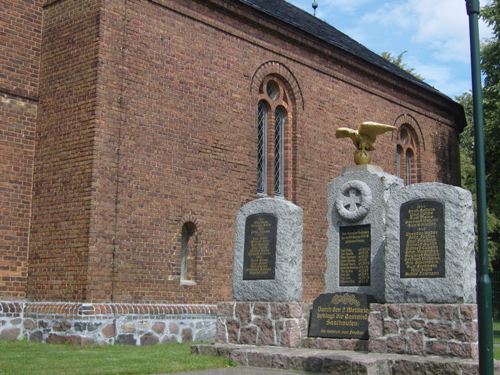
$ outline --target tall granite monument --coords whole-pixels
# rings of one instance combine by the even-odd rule
[[[387,202],[390,191],[402,185],[402,180],[395,176],[385,173],[380,167],[369,164],[370,158],[368,151],[374,150],[373,144],[377,135],[394,129],[394,127],[370,122],[364,122],[357,131],[341,127],[337,132],[337,137],[350,137],[356,146],[355,161],[358,165],[344,168],[341,175],[333,180],[327,187],[328,221],[327,271],[325,276],[326,292],[352,292],[370,294],[379,301],[384,301],[385,285],[384,281],[385,269],[384,255],[385,235],[385,218]]]
[[[353,292],[370,294],[380,301],[384,301],[385,285],[384,281],[385,269],[384,255],[385,235],[385,217],[387,201],[390,190],[402,185],[402,181],[398,178],[386,173],[379,167],[372,165],[359,165],[344,168],[342,174],[331,182],[327,188],[328,214],[328,244],[326,252],[327,258],[327,268],[325,279],[327,292]]]

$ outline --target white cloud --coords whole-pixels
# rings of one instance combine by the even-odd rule
[[[416,72],[417,72],[424,77],[426,82],[437,89],[447,94],[452,97],[459,95],[464,92],[470,90],[471,83],[467,76],[463,77],[457,78],[457,72],[449,65],[427,63],[423,63],[416,59],[412,58],[408,60],[408,65],[414,68]]]
[[[408,16],[412,11],[410,5],[405,3],[394,5],[391,3],[386,3],[381,7],[369,13],[365,13],[359,22],[367,28],[377,29],[377,24],[379,26],[403,28],[404,29],[410,28],[410,24],[408,21]]]
[[[368,13],[363,16],[361,22],[367,25],[389,27],[403,30],[411,34],[410,38],[414,43],[425,45],[431,49],[434,57],[442,61],[469,62],[469,38],[468,19],[464,1],[450,0],[408,0],[394,2],[385,4],[373,12]],[[483,36],[491,35],[488,29],[481,21],[481,31]]]
[[[448,82],[452,78],[452,74],[451,69],[447,67],[442,65],[424,64],[419,63],[412,60],[410,63],[415,69],[417,71],[430,83],[442,84]]]

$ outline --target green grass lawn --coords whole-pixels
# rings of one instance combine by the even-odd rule
[[[189,343],[182,344],[155,345],[142,347],[114,345],[90,346],[85,347],[34,343],[25,341],[0,341],[0,374],[44,375],[73,374],[154,374],[227,367],[231,365],[227,358],[191,355]]]

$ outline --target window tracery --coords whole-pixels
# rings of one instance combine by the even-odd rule
[[[291,107],[285,83],[279,77],[269,76],[263,80],[259,90],[257,125],[257,193],[271,195],[291,199],[292,171],[292,138],[291,115]]]
[[[407,185],[418,182],[418,139],[413,129],[407,124],[403,124],[398,131],[396,150],[396,175],[404,180],[405,184]]]

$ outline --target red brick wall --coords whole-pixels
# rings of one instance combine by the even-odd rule
[[[288,68],[297,79],[294,117],[297,129],[296,203],[304,208],[304,298],[310,301],[323,290],[326,240],[326,183],[340,173],[342,166],[352,164],[353,146],[347,141],[336,140],[333,133],[338,126],[355,126],[366,119],[393,124],[400,114],[409,113],[417,119],[427,142],[421,156],[423,181],[456,181],[458,164],[443,173],[437,166],[439,162],[449,166],[453,161],[447,151],[451,145],[456,150],[456,138],[451,116],[438,106],[440,98],[430,99],[425,92],[418,96],[397,91],[393,85],[405,85],[388,76],[384,82],[373,77],[381,72],[360,73],[355,60],[351,69],[319,51],[313,53],[288,40],[275,37],[245,23],[239,16],[231,17],[204,6],[205,2],[177,2],[159,1],[104,2],[103,23],[99,102],[100,122],[95,170],[96,188],[93,202],[96,206],[91,252],[95,261],[95,276],[89,281],[98,298],[131,301],[205,302],[231,299],[232,261],[235,217],[240,206],[255,197],[256,181],[256,138],[257,94],[250,92],[252,76],[263,63],[273,60]],[[195,219],[202,240],[198,253],[196,286],[180,286],[180,235],[183,223]],[[389,135],[381,139],[374,162],[395,173],[394,153],[396,149]],[[303,110],[299,94],[301,89],[305,105]]]
[[[32,182],[36,119],[38,99],[38,72],[41,38],[41,1],[4,0],[1,4],[0,19],[0,186],[0,298],[24,298],[26,285]]]
[[[334,139],[337,126],[356,126],[367,119],[392,124],[401,114],[410,114],[417,122],[426,145],[421,147],[420,172],[423,181],[457,182],[459,173],[455,122],[444,100],[399,80],[304,35],[298,35],[291,29],[234,3],[222,1],[124,0],[61,0],[46,7],[40,91],[39,141],[36,155],[29,297],[47,299],[129,302],[209,303],[231,299],[231,288],[234,224],[238,208],[255,197],[256,179],[257,93],[252,88],[252,79],[263,63],[277,61],[267,72],[282,75],[288,82],[293,109],[294,143],[295,203],[304,208],[304,300],[310,301],[324,290],[326,231],[326,184],[340,173],[343,166],[352,164],[353,147],[349,141]],[[198,240],[196,285],[180,285],[181,233],[184,222],[196,223]],[[395,173],[395,143],[388,135],[381,138],[373,160],[389,172]]]
[[[97,70],[97,45],[99,26],[99,0],[68,0],[48,3],[44,9],[43,33],[40,76],[40,95],[34,175],[32,224],[30,250],[30,276],[28,284],[28,297],[38,299],[76,301],[86,299],[90,202],[95,125]]]
[[[7,91],[11,94],[36,99],[38,92],[38,73],[41,42],[42,0],[3,0],[1,5],[2,9],[0,13],[0,29],[2,30],[0,48],[0,87],[3,91]]]

